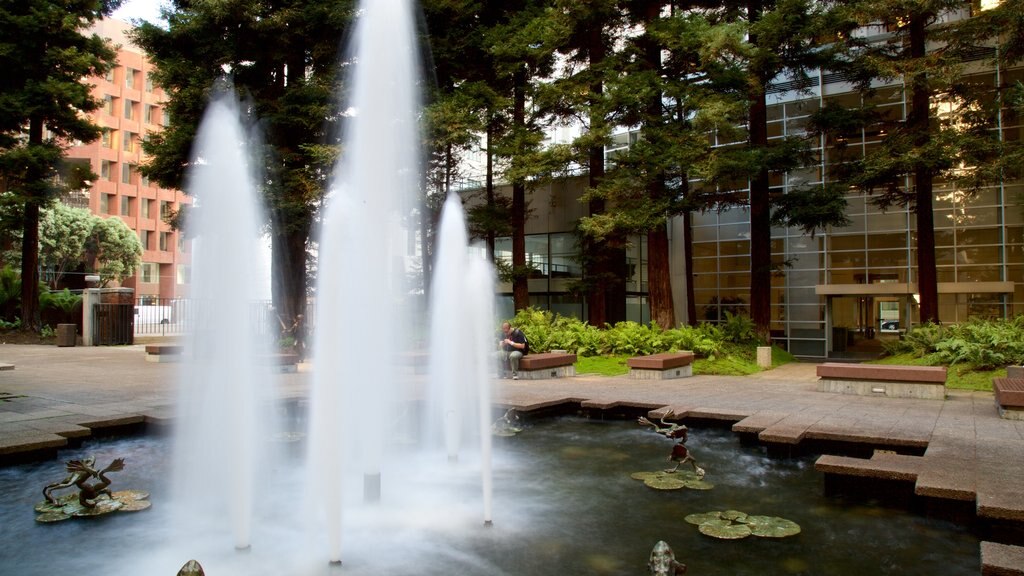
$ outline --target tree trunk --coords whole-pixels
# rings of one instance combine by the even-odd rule
[[[514,308],[516,312],[529,307],[529,296],[528,273],[526,266],[525,237],[526,193],[526,185],[524,181],[518,180],[512,183],[511,225],[513,229],[512,236],[513,268],[513,294]],[[525,67],[521,66],[515,74],[514,85],[513,120],[513,130],[525,130],[525,105],[526,99],[525,92],[527,79]]]
[[[765,342],[770,342],[771,254],[771,241],[769,175],[766,167],[762,166],[750,179],[750,246],[751,258],[750,313],[759,337]],[[749,94],[749,146],[754,150],[764,150],[768,147],[766,87],[771,78],[756,78],[751,83]],[[748,5],[748,18],[751,23],[759,20],[762,9],[761,0],[749,0]],[[757,36],[750,35],[751,44],[757,45]]]
[[[669,269],[669,254],[667,225],[662,225],[648,233],[648,289],[651,320],[663,328],[674,328],[676,323],[671,288]]]
[[[306,267],[306,240],[308,236],[308,228],[288,226],[279,216],[274,224],[275,231],[272,237],[272,294],[273,304],[283,335],[290,335],[295,338],[297,351],[301,354],[307,342],[307,329],[310,319],[305,318],[307,296]]]
[[[40,200],[35,193],[28,195],[25,204],[22,237],[21,302],[21,311],[22,331],[41,332],[41,323],[39,301],[39,234]],[[34,117],[30,120],[28,147],[41,146],[43,141],[43,123],[41,119]],[[45,177],[41,174],[29,174],[27,184],[34,189],[39,184],[33,179]]]
[[[584,238],[583,248],[588,269],[583,272],[590,281],[587,294],[588,314],[588,324],[599,328],[625,320],[625,253],[620,233],[613,231],[611,236],[602,239]],[[606,56],[604,31],[602,23],[596,23],[590,28],[587,49],[591,68],[599,66],[604,62]],[[605,176],[604,146],[597,145],[590,148],[588,161],[589,173],[588,186],[596,190]],[[603,82],[599,79],[590,85],[590,124],[592,130],[599,129],[604,125],[605,119],[600,111],[603,94]],[[589,216],[595,216],[606,212],[606,203],[603,198],[593,198],[588,205]]]
[[[933,174],[931,169],[921,163],[914,168],[917,238],[918,290],[920,297],[920,321],[939,323],[933,204]],[[919,147],[927,146],[930,140],[930,90],[928,74],[923,71],[914,75],[911,81],[911,108],[908,119],[908,127],[915,136],[915,144]],[[910,25],[910,50],[912,59],[920,59],[926,55],[926,21],[920,17],[912,17]]]
[[[489,210],[493,210],[495,206],[492,141],[494,137],[494,132],[493,121],[489,120],[487,125],[486,132],[485,151],[486,157],[485,192],[486,204]],[[487,255],[489,260],[494,264],[495,252],[495,230],[489,225],[486,231],[486,241]]]
[[[25,203],[22,243],[21,302],[21,329],[30,332],[39,332],[41,328],[40,323],[38,258],[40,209],[35,199],[30,199]]]
[[[648,274],[648,302],[652,321],[664,328],[675,328],[675,318],[670,276],[667,222],[662,222],[647,232],[648,244],[647,270]],[[645,66],[652,71],[661,72],[662,47],[649,30],[660,16],[662,5],[657,2],[651,2],[644,5],[644,24],[648,28],[642,40]],[[645,127],[656,131],[665,122],[663,96],[658,86],[651,95],[646,105]],[[665,169],[659,167],[657,173],[650,175],[646,187],[647,197],[656,203],[662,201],[667,195]]]

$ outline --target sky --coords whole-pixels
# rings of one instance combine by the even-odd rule
[[[140,19],[155,23],[160,20],[160,14],[159,9],[164,0],[124,0],[120,8],[113,13],[114,18],[125,21],[130,22],[134,19]]]

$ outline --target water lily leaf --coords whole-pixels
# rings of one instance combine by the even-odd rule
[[[64,514],[60,512],[47,512],[36,517],[36,521],[44,523],[48,523],[57,522],[69,519],[71,516]]]
[[[645,485],[652,488],[662,490],[677,490],[685,487],[685,481],[682,479],[670,474],[662,474],[662,475],[650,477],[644,480]]]
[[[686,516],[685,521],[690,524],[699,525],[708,521],[721,518],[721,511],[710,511],[712,512],[700,513],[694,513]]]
[[[690,480],[684,480],[684,486],[687,488],[697,490],[709,490],[715,487],[714,485],[706,481],[697,479]]]
[[[145,510],[151,507],[152,503],[147,500],[133,500],[129,501],[121,501],[123,505],[117,510],[120,512],[133,512]]]
[[[700,525],[698,528],[701,533],[715,538],[732,540],[745,538],[751,535],[752,532],[749,525],[743,524],[735,524],[729,523],[728,525],[722,526],[715,522],[708,522]]]
[[[124,502],[135,500],[143,500],[149,498],[149,493],[141,490],[124,490],[115,492],[112,495],[113,499]]]
[[[654,472],[635,472],[631,474],[631,478],[638,480],[643,481],[651,477],[657,476],[665,473],[659,471]]]
[[[795,535],[800,533],[801,529],[799,525],[792,521],[781,517],[759,516],[749,516],[747,520],[753,535],[761,537],[774,538],[781,538]]]
[[[748,516],[747,513],[741,511],[735,510],[727,510],[721,514],[721,517],[730,520],[741,522]]]
[[[107,499],[98,499],[93,507],[89,508],[83,507],[79,510],[75,511],[72,516],[80,517],[97,516],[114,512],[121,508],[123,504],[116,500]]]

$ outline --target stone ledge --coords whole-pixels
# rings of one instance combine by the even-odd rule
[[[67,446],[68,442],[67,438],[56,434],[48,433],[40,433],[27,436],[20,436],[16,438],[7,438],[0,440],[0,455],[7,455],[62,448]]]
[[[1024,547],[982,541],[980,546],[981,566],[981,576],[1024,576]]]
[[[786,414],[779,412],[764,410],[766,411],[759,411],[752,415],[744,418],[732,426],[732,431],[736,433],[749,434],[758,434],[769,427],[779,422],[785,418]]]
[[[917,479],[921,466],[921,457],[875,452],[871,459],[867,459],[830,455],[822,455],[815,463],[815,470],[823,473],[886,480],[908,481],[913,482]]]

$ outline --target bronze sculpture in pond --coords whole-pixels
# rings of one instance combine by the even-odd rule
[[[66,463],[65,468],[68,474],[63,480],[49,484],[43,489],[44,501],[36,504],[35,509],[39,514],[35,520],[45,523],[59,522],[74,517],[93,517],[115,512],[134,512],[149,509],[148,493],[140,490],[123,490],[113,493],[109,488],[111,481],[107,474],[124,469],[124,459],[120,458],[114,459],[106,468],[96,469],[95,458],[91,456],[80,460],[71,460]],[[54,491],[74,487],[79,491],[54,496]]]
[[[112,496],[109,490],[110,480],[106,477],[106,473],[124,470],[124,459],[120,458],[113,460],[105,469],[97,470],[93,467],[95,463],[95,457],[91,456],[83,460],[71,460],[66,463],[66,470],[70,473],[64,480],[47,485],[43,491],[44,496],[49,503],[57,504],[58,500],[52,495],[52,491],[69,487],[73,485],[79,488],[79,503],[86,508],[94,508],[96,498],[102,494]],[[90,478],[96,478],[99,482],[89,483]]]
[[[665,541],[658,541],[652,550],[648,565],[651,576],[678,576],[686,573],[687,569],[686,565],[677,561],[671,548]]]
[[[688,463],[692,466],[698,478],[702,479],[705,475],[705,470],[697,465],[696,461],[685,445],[688,438],[688,429],[686,425],[666,422],[666,419],[673,417],[674,413],[670,411],[660,418],[661,427],[645,417],[638,418],[638,424],[653,427],[654,431],[678,442],[673,447],[668,459],[677,464],[672,468],[665,471],[670,473],[677,472],[680,465]]]

